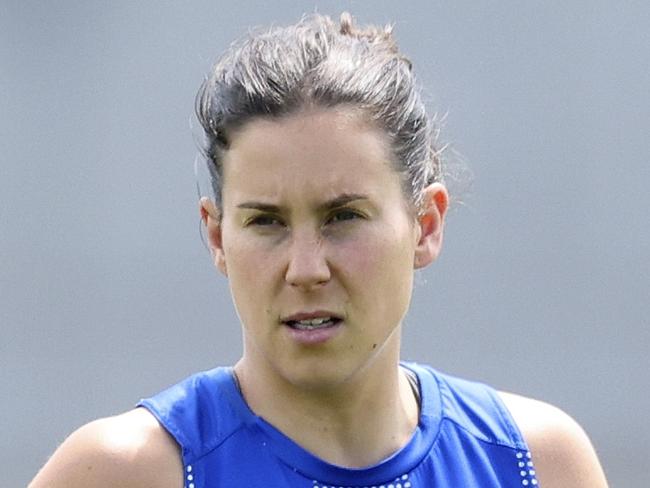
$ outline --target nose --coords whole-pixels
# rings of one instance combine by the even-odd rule
[[[303,235],[293,237],[289,250],[288,263],[285,275],[285,279],[287,283],[294,287],[309,291],[317,288],[328,282],[331,278],[331,274],[322,240],[318,236],[312,235]]]

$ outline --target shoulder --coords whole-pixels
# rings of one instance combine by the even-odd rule
[[[75,488],[79,487],[90,488],[116,487],[133,488],[155,487],[166,488],[177,488],[183,486],[182,465],[180,450],[176,442],[149,412],[143,408],[137,408],[121,415],[96,420],[81,427],[67,438],[52,456],[29,486],[29,488]]]
[[[500,397],[510,412],[521,432],[531,452],[540,486],[545,488],[566,487],[607,487],[605,476],[594,449],[586,433],[578,423],[561,409],[546,403],[510,393],[499,392]]]

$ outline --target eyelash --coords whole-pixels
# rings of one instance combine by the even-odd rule
[[[365,216],[356,210],[350,209],[338,209],[331,213],[325,221],[326,224],[333,223],[340,223],[361,218],[365,218]],[[284,225],[280,219],[272,215],[266,215],[259,215],[252,218],[246,222],[246,226],[258,226],[265,227],[273,225]],[[342,216],[346,216],[346,218],[338,219]]]
[[[354,220],[365,217],[359,212],[355,210],[349,209],[340,209],[333,212],[331,216],[327,220],[327,222],[345,222],[350,220]],[[333,220],[342,215],[351,216],[353,218],[346,218],[339,220]]]
[[[283,223],[279,219],[271,215],[259,215],[254,217],[247,221],[246,226],[267,226],[279,224],[281,225]],[[265,223],[261,223],[264,221]]]

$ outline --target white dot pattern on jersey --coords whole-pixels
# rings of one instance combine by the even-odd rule
[[[522,452],[520,451],[516,453],[517,465],[519,469],[519,473],[521,477],[521,482],[522,486],[537,486],[538,482],[536,478],[536,474],[532,460],[531,452]]]
[[[537,486],[538,482],[536,478],[536,474],[532,460],[531,452],[520,452],[516,453],[517,464],[520,471],[521,481],[522,486]],[[412,488],[412,484],[409,480],[409,475],[405,474],[386,484],[359,486],[345,486],[329,485],[321,484],[318,480],[313,480],[313,484],[312,488]],[[185,488],[195,488],[193,470],[192,465],[187,465],[186,470],[186,481]]]
[[[186,479],[187,483],[185,483],[185,488],[195,488],[194,480],[193,469],[192,465],[187,465],[186,470]]]
[[[355,486],[351,486],[329,485],[321,484],[318,480],[313,480],[313,484],[312,488],[411,488],[413,486],[409,480],[409,474],[405,474],[401,476],[396,478],[392,481],[384,484],[373,485]]]

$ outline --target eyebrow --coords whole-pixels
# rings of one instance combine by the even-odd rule
[[[345,193],[323,203],[320,208],[324,210],[329,210],[341,207],[355,201],[364,200],[369,200],[368,196],[362,194],[350,193]],[[248,201],[237,205],[237,208],[258,210],[273,213],[279,213],[283,210],[282,206],[255,201]]]

